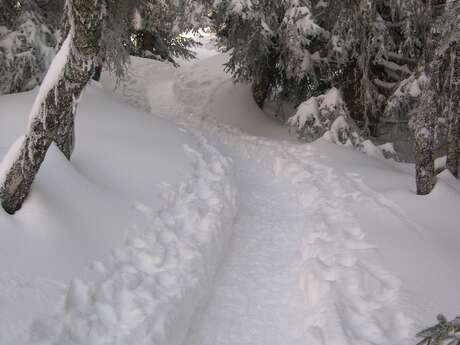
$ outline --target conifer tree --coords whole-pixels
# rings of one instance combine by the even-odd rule
[[[227,71],[231,72],[235,80],[240,81],[250,82],[252,86],[252,93],[257,104],[261,107],[269,96],[278,96],[283,95],[289,98],[297,85],[304,81],[308,83],[308,79],[313,77],[315,71],[321,63],[319,55],[315,53],[320,41],[325,39],[327,33],[314,22],[310,7],[310,2],[306,0],[281,0],[276,2],[267,0],[222,0],[217,2],[212,19],[213,25],[216,32],[220,46],[231,55],[226,65]]]
[[[50,3],[33,0],[5,0],[0,3],[0,73],[2,77],[0,81],[0,94],[5,94],[26,91],[32,89],[41,82],[55,53],[57,41],[59,18],[62,11],[62,1],[55,0]]]

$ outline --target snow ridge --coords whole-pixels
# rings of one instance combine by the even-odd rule
[[[159,213],[155,213],[146,205],[136,203],[135,208],[145,216],[145,224],[134,224],[132,234],[125,246],[114,251],[112,257],[105,262],[94,263],[99,278],[92,282],[74,281],[69,288],[65,301],[57,314],[52,319],[36,321],[31,329],[30,344],[39,345],[49,345],[156,344],[180,345],[183,341],[193,313],[208,290],[227,242],[237,207],[237,192],[233,183],[233,170],[231,160],[224,157],[202,137],[198,137],[199,151],[187,146],[183,147],[191,157],[195,167],[193,176],[177,188],[170,188],[164,195],[165,206]]]
[[[401,281],[374,263],[375,248],[365,240],[365,234],[346,206],[347,199],[359,197],[362,191],[351,193],[345,188],[349,183],[346,179],[340,178],[331,169],[314,161],[311,149],[290,149],[289,153],[277,158],[274,168],[275,173],[290,177],[294,184],[299,185],[299,202],[305,210],[307,225],[312,231],[304,242],[302,259],[304,268],[300,283],[305,292],[307,307],[311,316],[306,322],[308,331],[317,344],[402,344],[409,342],[412,322],[401,311],[399,300]]]

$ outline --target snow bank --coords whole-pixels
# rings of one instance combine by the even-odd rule
[[[30,323],[37,319],[51,316],[62,299],[71,279],[78,279],[90,283],[98,274],[88,269],[93,261],[102,261],[110,255],[112,250],[124,245],[127,236],[134,232],[133,224],[138,224],[138,229],[149,228],[145,215],[134,208],[133,204],[147,205],[155,214],[169,203],[162,195],[169,186],[177,186],[191,177],[195,170],[197,160],[183,149],[184,143],[197,152],[201,146],[195,136],[171,123],[135,109],[117,100],[100,88],[91,86],[86,89],[80,105],[76,124],[77,144],[71,162],[67,161],[53,144],[50,149],[34,184],[30,195],[20,212],[11,217],[0,209],[0,344],[5,345],[15,345],[28,343]],[[26,128],[29,113],[37,93],[37,89],[31,92],[9,95],[0,97],[0,159],[4,157],[13,142]]]
[[[94,344],[122,343],[131,344],[157,344],[180,345],[184,339],[190,320],[211,282],[227,241],[237,206],[237,194],[232,182],[232,163],[200,137],[200,151],[195,150],[188,146],[184,148],[193,161],[195,169],[192,178],[177,188],[172,188],[165,196],[165,205],[157,214],[144,204],[137,204],[137,210],[146,217],[147,227],[135,225],[124,247],[115,250],[110,259],[94,265],[100,276],[92,283],[75,280],[68,290],[66,300],[59,313],[51,319],[38,321],[33,325],[30,342],[39,345],[54,344]]]

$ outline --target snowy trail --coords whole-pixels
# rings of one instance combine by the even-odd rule
[[[126,100],[165,117],[172,118],[192,131],[205,134],[221,151],[233,158],[236,170],[236,186],[240,195],[240,208],[233,231],[233,240],[216,278],[208,303],[204,305],[194,318],[185,345],[228,344],[237,345],[250,344],[387,345],[412,343],[413,322],[404,313],[401,304],[401,283],[397,277],[379,266],[378,249],[366,241],[366,234],[353,214],[351,204],[363,198],[370,198],[379,207],[399,213],[385,198],[357,181],[359,177],[352,175],[338,175],[332,168],[321,163],[321,155],[313,146],[249,135],[221,119],[232,114],[216,106],[214,99],[223,87],[227,87],[228,77],[221,70],[222,57],[218,56],[183,68],[176,72],[168,68],[139,64],[135,69],[147,82],[130,84],[123,91]],[[261,120],[261,126],[274,135],[284,128],[276,129],[270,119]],[[255,110],[246,104],[232,104],[232,111],[250,113]],[[138,87],[145,87],[143,99],[140,91]]]
[[[201,312],[196,316],[185,344],[189,345],[250,344],[305,344],[302,332],[304,319],[303,293],[298,280],[300,269],[299,252],[301,248],[302,228],[303,217],[296,205],[296,200],[290,192],[286,181],[274,181],[270,174],[257,171],[254,166],[250,169],[244,168],[236,171],[236,181],[240,189],[240,209],[233,231],[233,237],[224,262],[217,275],[210,300]]]

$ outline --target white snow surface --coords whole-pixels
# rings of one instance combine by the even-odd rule
[[[56,147],[52,146],[29,197],[20,212],[13,216],[0,212],[0,337],[2,345],[31,344],[89,344],[128,338],[144,329],[156,342],[174,336],[181,343],[181,331],[185,334],[188,321],[222,255],[236,209],[236,193],[232,181],[232,164],[199,135],[121,103],[95,83],[86,92],[79,108],[77,124],[77,147],[71,162],[66,161]],[[36,91],[1,97],[0,126],[1,153],[6,153],[8,147],[26,128],[28,112],[36,95]]]
[[[202,54],[203,59],[176,69],[161,62],[134,58],[128,78],[114,91],[112,76],[103,75],[103,89],[97,84],[89,88],[82,99],[77,120],[77,145],[74,157],[69,164],[53,145],[24,208],[14,218],[0,212],[0,343],[8,345],[126,344],[249,345],[293,344],[332,345],[400,345],[416,343],[415,332],[433,323],[436,313],[443,312],[451,319],[460,311],[458,263],[460,184],[446,172],[439,175],[435,191],[427,197],[415,196],[413,166],[370,157],[322,140],[307,145],[290,138],[286,128],[262,113],[252,101],[247,85],[234,84],[221,68],[226,57],[211,50]],[[0,97],[0,150],[4,151],[22,132],[34,93]]]

